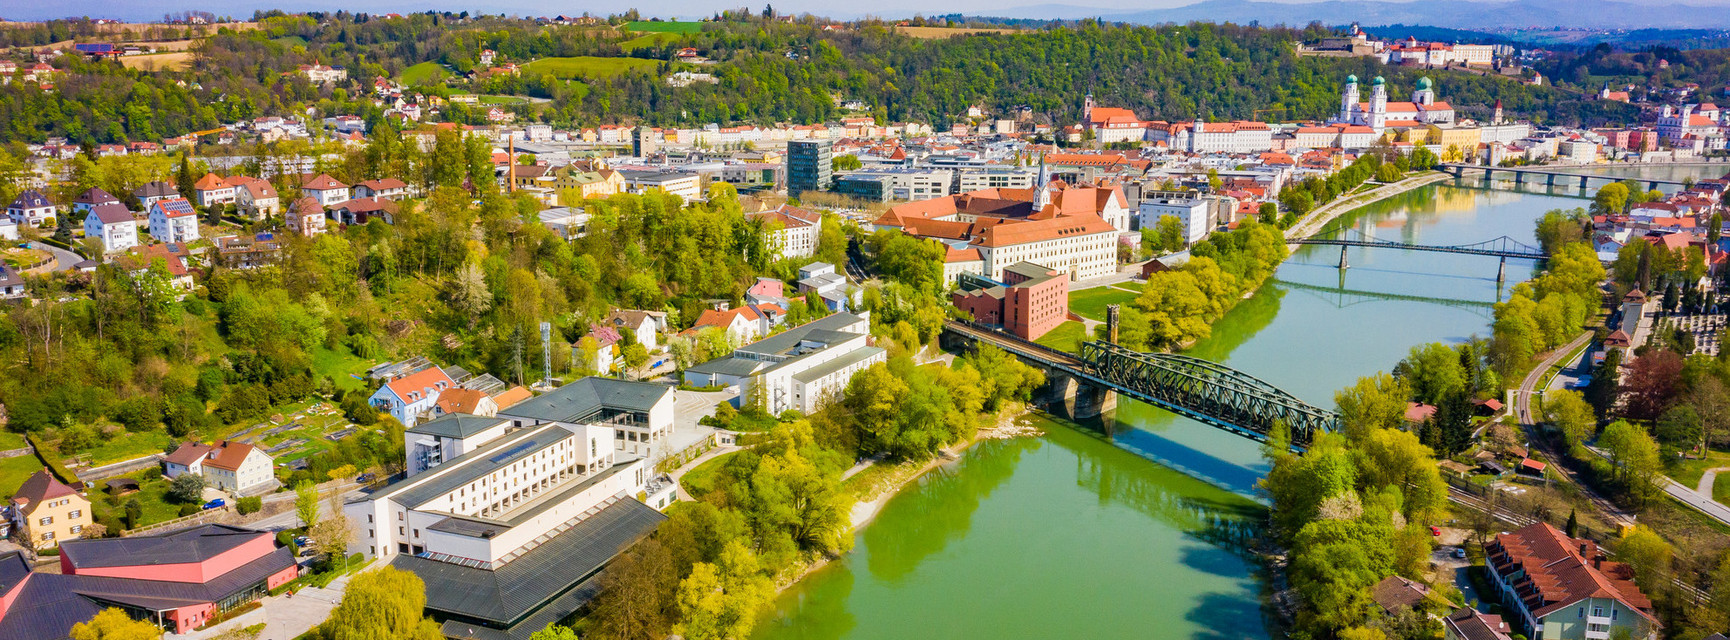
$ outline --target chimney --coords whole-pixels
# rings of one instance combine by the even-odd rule
[[[1117,344],[1118,340],[1119,322],[1119,304],[1111,304],[1107,306],[1107,341],[1113,344]]]
[[[508,169],[508,179],[507,192],[514,193],[515,188],[516,168],[517,162],[514,151],[514,134],[509,136]]]

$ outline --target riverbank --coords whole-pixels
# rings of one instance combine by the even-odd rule
[[[979,430],[971,438],[942,449],[932,458],[919,465],[905,463],[896,465],[886,473],[872,481],[872,486],[855,494],[859,498],[850,511],[850,525],[847,535],[855,535],[872,521],[892,499],[912,483],[938,467],[957,460],[969,449],[980,441],[1041,435],[1041,431],[1026,424],[1025,418],[1031,414],[1031,409],[1024,406],[1017,408],[1008,408],[1001,412],[996,423],[991,427]],[[844,554],[819,556],[801,566],[797,565],[777,579],[777,592],[785,591],[840,557]],[[873,463],[870,468],[878,467],[881,463]],[[858,472],[855,476],[864,474],[869,470]]]
[[[1417,188],[1452,179],[1450,174],[1438,171],[1423,173],[1355,195],[1340,198],[1316,208],[1286,230],[1285,236],[1288,240],[1309,237],[1317,233],[1328,223],[1341,216],[1362,207]],[[1296,244],[1287,245],[1295,249]]]

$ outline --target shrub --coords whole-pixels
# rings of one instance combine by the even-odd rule
[[[236,502],[236,509],[240,515],[249,515],[257,512],[262,509],[262,497],[255,496],[239,498]]]

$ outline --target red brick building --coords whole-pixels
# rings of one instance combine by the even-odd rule
[[[1028,340],[1036,339],[1065,321],[1068,313],[1067,278],[1059,271],[1025,261],[1004,268],[1002,282],[991,281],[975,276],[964,279],[964,289],[952,293],[952,302],[959,308],[971,314],[977,323],[1000,326],[1004,331]],[[967,290],[967,281],[984,285]]]

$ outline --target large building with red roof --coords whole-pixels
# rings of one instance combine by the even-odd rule
[[[1360,103],[1357,79],[1354,75],[1348,77],[1341,99],[1341,110],[1335,119],[1335,123],[1370,127],[1379,133],[1385,128],[1396,127],[1412,128],[1427,125],[1451,127],[1455,120],[1455,112],[1449,103],[1436,100],[1431,80],[1426,77],[1419,80],[1410,102],[1389,102],[1385,79],[1379,76],[1373,79],[1369,101]]]
[[[1590,540],[1571,538],[1553,526],[1540,522],[1500,536],[1485,545],[1486,561],[1494,587],[1506,609],[1506,619],[1533,639],[1585,638],[1589,640],[1607,640],[1623,630],[1635,639],[1655,639],[1661,624],[1654,615],[1651,600],[1636,587],[1631,566],[1606,560],[1603,552]]]
[[[956,307],[969,313],[976,322],[997,327],[1022,339],[1035,340],[1067,320],[1067,279],[1058,271],[1030,262],[1022,262],[1007,268],[1001,281],[982,282],[980,277],[963,278],[963,288],[952,293],[952,302]]]
[[[0,638],[66,639],[75,624],[89,620],[105,608],[117,608],[136,619],[148,621],[174,633],[189,633],[218,615],[251,602],[300,575],[291,549],[278,546],[272,533],[208,523],[194,528],[159,535],[70,541],[60,546],[60,573],[33,572],[18,552],[0,555]]]
[[[434,366],[396,378],[387,382],[369,398],[369,403],[380,410],[389,413],[406,427],[413,427],[422,415],[431,415],[442,392],[458,385],[439,367]]]
[[[978,263],[976,268],[945,269],[952,276],[966,271],[1000,282],[1007,267],[1025,261],[1051,268],[1075,280],[1095,278],[1116,272],[1118,234],[1129,229],[1130,212],[1121,186],[1069,186],[1059,181],[1034,189],[988,189],[909,203],[892,208],[873,223],[878,228],[896,228],[910,235],[941,240],[948,248],[948,257],[970,264]]]

